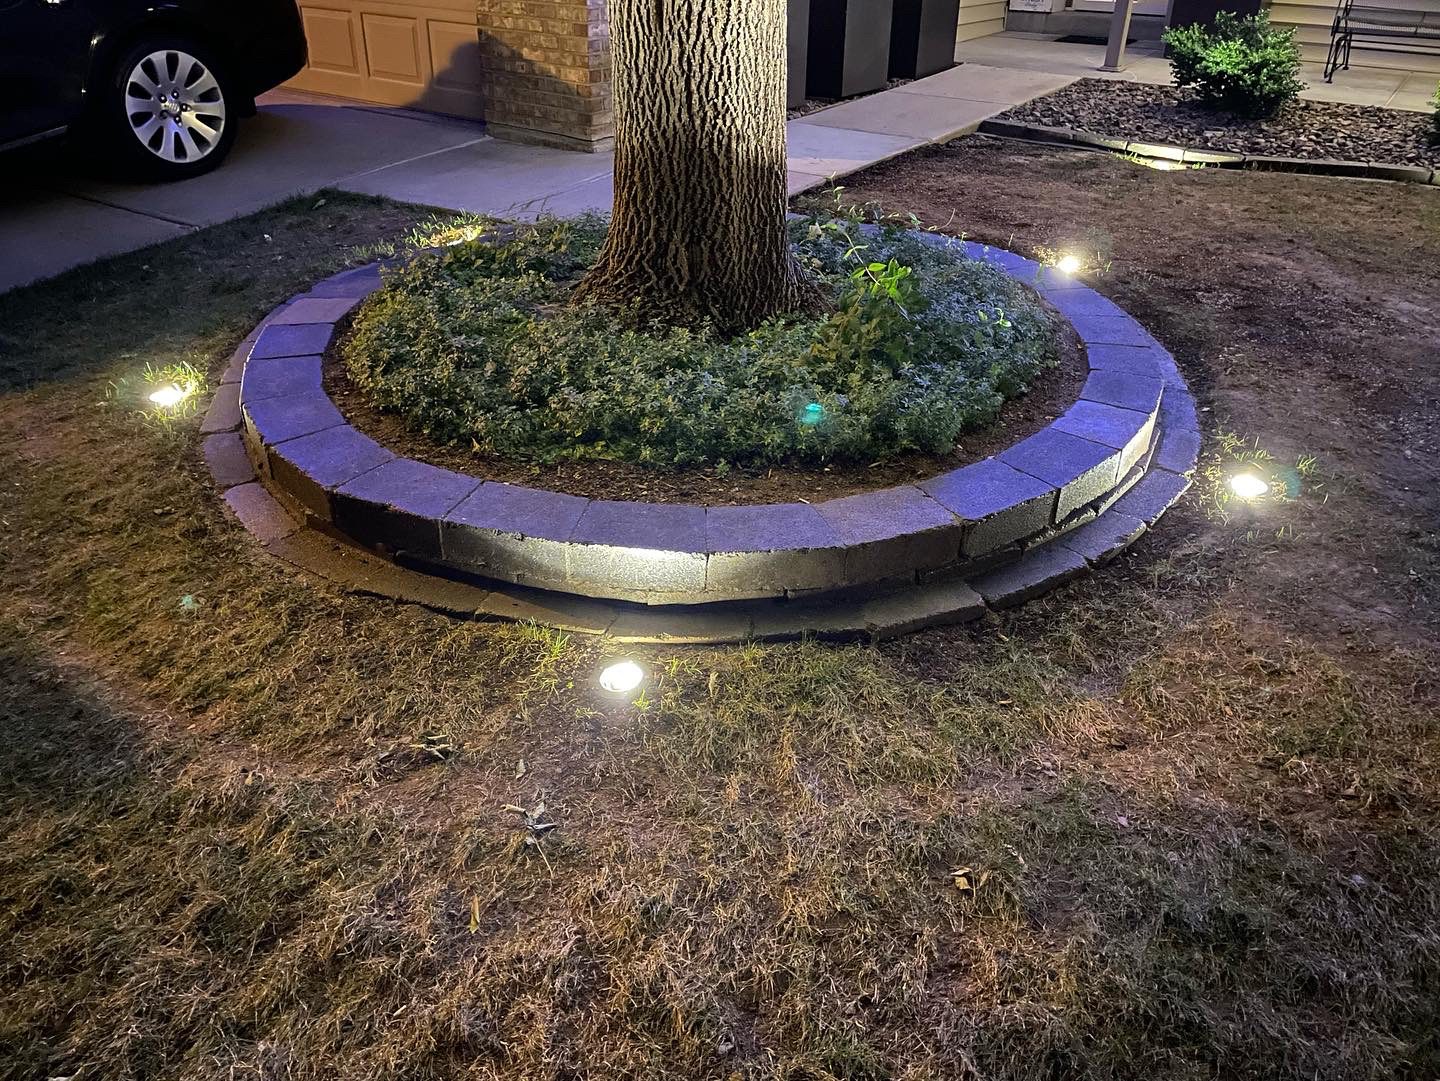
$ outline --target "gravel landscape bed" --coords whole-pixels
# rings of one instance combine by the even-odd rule
[[[1147,140],[1199,149],[1311,159],[1335,159],[1440,167],[1440,146],[1430,143],[1431,117],[1424,113],[1339,103],[1299,100],[1287,105],[1272,119],[1253,121],[1205,110],[1187,92],[1171,87],[1084,78],[1055,93],[1005,112],[997,119],[1055,127],[1064,127],[1135,140]]]

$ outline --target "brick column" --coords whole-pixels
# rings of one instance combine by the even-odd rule
[[[485,118],[490,133],[499,138],[591,151],[604,151],[613,148],[613,119],[610,87],[611,59],[606,0],[477,0],[482,89],[485,96]]]

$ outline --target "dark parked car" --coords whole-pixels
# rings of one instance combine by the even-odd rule
[[[84,157],[154,178],[185,178],[218,166],[234,142],[238,117],[253,114],[255,97],[296,74],[306,63],[305,37],[295,0],[0,0],[0,150],[69,133]]]

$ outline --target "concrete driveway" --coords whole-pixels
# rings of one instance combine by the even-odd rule
[[[86,263],[155,243],[329,186],[424,201],[442,189],[413,182],[429,173],[428,159],[463,149],[487,166],[468,181],[476,190],[476,208],[498,213],[515,211],[611,174],[611,157],[499,143],[485,135],[483,125],[404,110],[365,108],[281,90],[262,97],[259,115],[244,123],[232,155],[219,170],[196,179],[169,184],[136,184],[92,178],[55,151],[32,151],[16,158],[0,189],[0,292]],[[385,180],[373,181],[378,173],[394,178],[395,192]],[[451,191],[466,179],[450,176]]]

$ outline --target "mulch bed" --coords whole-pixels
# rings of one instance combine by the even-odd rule
[[[1026,395],[1005,403],[997,420],[986,428],[965,434],[962,444],[948,455],[905,454],[874,463],[786,464],[758,468],[676,469],[619,462],[584,460],[545,464],[502,458],[457,445],[442,445],[410,430],[399,416],[380,412],[349,378],[333,347],[324,367],[325,389],[350,424],[397,454],[462,473],[591,498],[713,505],[740,505],[795,501],[818,502],[928,478],[991,456],[1043,428],[1072,405],[1078,397],[1088,369],[1082,346],[1071,328],[1062,324],[1060,364],[1042,374]]]
[[[1255,122],[1203,109],[1188,92],[1172,87],[1084,78],[1055,93],[1003,113],[999,119],[1055,127],[1063,127],[1117,137],[1202,149],[1318,160],[1333,159],[1440,167],[1440,145],[1431,144],[1432,120],[1429,114],[1369,106],[1302,100],[1289,103],[1273,118]]]

